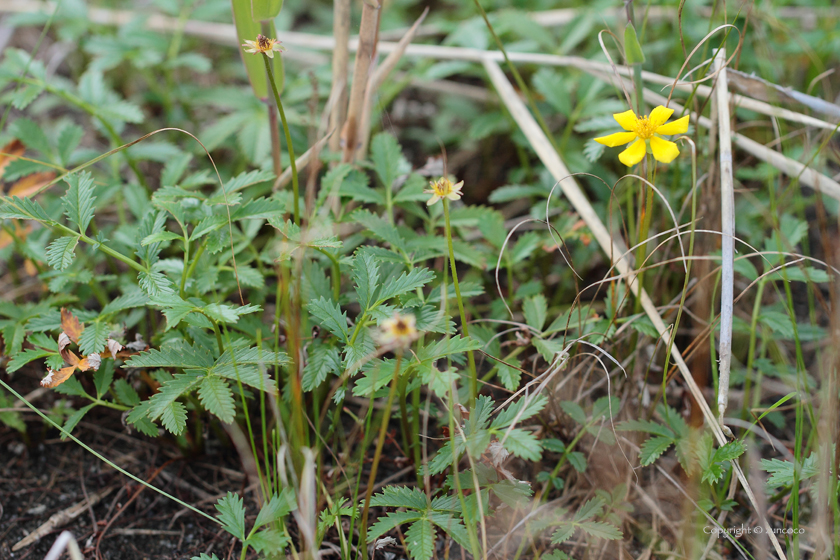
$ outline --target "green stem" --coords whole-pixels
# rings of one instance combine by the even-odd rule
[[[62,224],[54,223],[55,228],[69,235],[76,236],[81,240],[90,245],[97,246],[99,250],[108,255],[121,261],[131,267],[140,272],[147,272],[146,268],[132,259],[101,243],[100,243],[84,234],[82,234],[63,225]]]
[[[184,231],[184,261],[179,293],[181,298],[185,300],[185,287],[189,266],[189,251],[190,247],[189,238],[186,231]]]
[[[363,560],[367,559],[367,548],[366,541],[367,525],[370,503],[375,485],[377,471],[383,448],[394,399],[396,395],[399,381],[399,374],[401,363],[402,353],[398,352],[397,354],[393,378],[391,382],[389,393],[384,411],[370,473],[366,490],[364,505],[360,527],[359,526],[360,543],[359,547],[361,550]]]
[[[293,215],[295,224],[300,226],[299,203],[299,193],[298,174],[296,166],[295,155],[288,125],[282,103],[275,82],[273,71],[267,55],[263,54],[263,58],[271,87],[280,116],[284,132],[290,159],[290,163],[292,171],[293,197]]]
[[[636,281],[640,291],[644,288],[644,262],[647,255],[647,238],[649,234],[651,219],[653,200],[653,188],[648,184],[642,182],[641,189],[642,199],[640,203],[640,209],[639,232],[638,240],[639,244],[636,249],[635,261],[636,275]],[[645,159],[647,180],[652,183],[652,170],[655,165],[650,157],[646,154]],[[638,314],[641,310],[641,298],[636,298],[634,312]]]
[[[340,263],[337,257],[328,251],[316,247],[317,250],[328,258],[331,262],[331,272],[333,287],[333,294],[335,302],[338,303],[340,298],[340,290],[341,276]]]
[[[752,402],[750,398],[752,376],[751,374],[754,364],[756,344],[758,326],[757,325],[761,309],[761,304],[766,283],[763,279],[759,281],[756,293],[750,326],[749,348],[747,358],[742,417],[746,418]],[[757,382],[755,387],[761,387]]]
[[[692,262],[691,258],[694,250],[696,223],[697,207],[697,159],[696,148],[693,142],[690,142],[691,148],[691,191],[692,195],[691,214],[691,230],[689,239],[688,258],[686,265],[686,272],[679,306],[666,353],[662,390],[661,395],[665,395],[665,382],[669,368],[671,352],[677,330],[681,320],[690,281]]]
[[[225,350],[220,330],[216,321],[209,317],[207,317],[211,322],[216,337],[219,353],[220,355],[224,353]]]
[[[464,337],[469,337],[468,326],[459,284],[454,253],[451,231],[449,209],[449,200],[443,197],[443,203],[445,235],[447,241],[450,260],[450,266],[460,315],[462,330]],[[478,393],[477,372],[473,353],[470,349],[468,352],[468,360],[470,372],[470,392],[469,407],[472,407],[476,398]]]
[[[409,380],[409,375],[404,375],[399,383],[399,400],[400,416],[401,432],[404,450],[407,457],[411,456],[411,450],[413,447],[414,438],[411,437],[411,433],[407,408],[407,387]]]
[[[189,266],[186,273],[186,277],[189,278],[191,277],[194,271],[199,259],[203,253],[206,247],[207,241],[206,239],[199,247],[195,253]]]

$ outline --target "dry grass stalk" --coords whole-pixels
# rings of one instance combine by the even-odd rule
[[[721,209],[722,258],[720,339],[719,357],[718,415],[721,426],[727,432],[724,423],[724,418],[727,406],[730,376],[732,347],[732,331],[734,308],[734,249],[735,231],[734,188],[731,131],[731,120],[729,105],[725,51],[720,48],[715,55],[713,68],[718,74],[716,88],[716,104],[718,120]]]
[[[414,38],[417,30],[429,12],[428,6],[413,25],[399,41],[397,49],[391,52],[373,72],[369,80],[363,105],[363,112],[358,134],[359,142],[355,158],[363,158],[366,153],[370,136],[370,120],[373,109],[373,98],[375,93],[379,91],[384,82],[396,66],[403,55],[406,48]]]
[[[358,141],[358,127],[362,115],[369,74],[376,48],[377,36],[381,5],[378,0],[366,0],[363,5],[362,18],[360,28],[360,35],[354,68],[352,85],[348,104],[347,117],[341,134],[342,162],[351,162],[355,154]]]
[[[95,505],[112,492],[116,488],[112,486],[90,495],[88,498],[52,515],[45,523],[41,525],[12,547],[11,551],[17,551],[36,542],[49,533],[62,526],[84,513],[91,507]]]
[[[672,335],[646,291],[639,286],[634,272],[599,217],[562,161],[496,62],[489,58],[484,61],[484,66],[503,102],[541,160],[555,179],[569,201],[584,221],[594,237],[621,275],[625,277],[629,288],[640,299],[643,309],[661,336],[662,344],[671,348],[671,356],[690,392],[701,407],[704,418],[719,445],[723,445],[728,441],[713,413],[692,376],[676,344],[671,343]],[[757,507],[757,499],[738,463],[733,460],[732,465],[736,474],[764,527],[771,535],[773,544],[780,559],[787,559],[766,518]]]
[[[330,116],[330,129],[339,130],[343,126],[346,115],[349,56],[349,50],[348,46],[350,25],[350,0],[334,0],[334,13],[333,34],[335,41],[335,46],[333,50],[332,69],[332,90],[329,98],[334,100]],[[336,135],[330,139],[329,147],[332,152],[336,153],[340,152],[340,136]]]

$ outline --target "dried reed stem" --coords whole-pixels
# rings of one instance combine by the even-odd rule
[[[333,33],[335,40],[332,63],[332,90],[330,96],[334,101],[330,115],[330,130],[340,130],[343,125],[346,116],[348,71],[349,61],[349,50],[348,46],[350,25],[350,0],[334,0],[334,16]],[[335,135],[330,140],[329,147],[332,152],[337,153],[341,150],[340,135]]]
[[[716,88],[716,103],[718,122],[721,210],[722,255],[721,272],[721,305],[719,361],[718,396],[717,400],[719,423],[724,428],[724,417],[728,402],[732,347],[732,331],[734,308],[734,255],[735,221],[731,129],[725,53],[725,49],[718,49],[714,59],[713,69],[718,73]]]
[[[378,0],[364,0],[360,30],[360,35],[354,68],[352,85],[348,104],[347,117],[341,134],[342,152],[342,162],[349,162],[353,160],[358,142],[358,128],[362,113],[371,65],[375,54],[381,6]]]

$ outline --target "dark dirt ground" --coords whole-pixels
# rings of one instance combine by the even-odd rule
[[[0,424],[0,560],[42,559],[63,529],[70,530],[76,538],[86,558],[116,560],[187,559],[202,552],[213,552],[223,559],[234,553],[232,539],[220,526],[124,476],[70,440],[60,441],[58,430],[45,428],[40,418],[30,412],[24,414],[28,430],[25,436]],[[126,470],[147,481],[154,476],[153,485],[214,516],[214,503],[228,491],[244,492],[247,478],[241,473],[235,450],[222,448],[211,436],[204,454],[187,457],[172,440],[153,440],[121,426],[120,412],[95,408],[72,433],[89,446]],[[94,506],[85,508],[78,517],[46,534],[41,540],[12,553],[13,546],[52,516],[110,488],[110,493]],[[35,404],[49,406],[45,401],[55,397],[50,394]],[[97,542],[101,537],[98,557],[96,553]],[[255,507],[246,500],[246,508]]]

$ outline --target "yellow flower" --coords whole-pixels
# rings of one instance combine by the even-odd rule
[[[274,52],[282,52],[284,49],[278,40],[266,37],[266,36],[259,34],[256,41],[246,40],[242,47],[246,47],[245,52],[253,54],[263,53],[270,58],[274,58]]]
[[[461,189],[463,186],[463,181],[453,185],[451,181],[446,177],[442,177],[440,180],[430,182],[430,189],[425,190],[424,193],[434,195],[427,201],[427,205],[435,204],[437,201],[443,198],[447,198],[451,200],[458,200],[462,197]]]
[[[408,346],[417,336],[418,332],[416,328],[416,317],[412,314],[401,315],[396,311],[392,317],[384,320],[380,325],[380,330],[378,340],[380,344],[385,345]]]
[[[612,115],[625,131],[593,139],[598,143],[611,147],[623,145],[636,140],[619,155],[620,161],[629,167],[637,164],[643,159],[646,152],[650,152],[656,160],[665,163],[670,163],[679,155],[679,151],[675,143],[663,139],[656,135],[663,135],[667,136],[686,133],[688,127],[689,119],[688,115],[666,124],[674,111],[661,105],[652,110],[650,116],[646,115],[639,119],[632,110]]]

